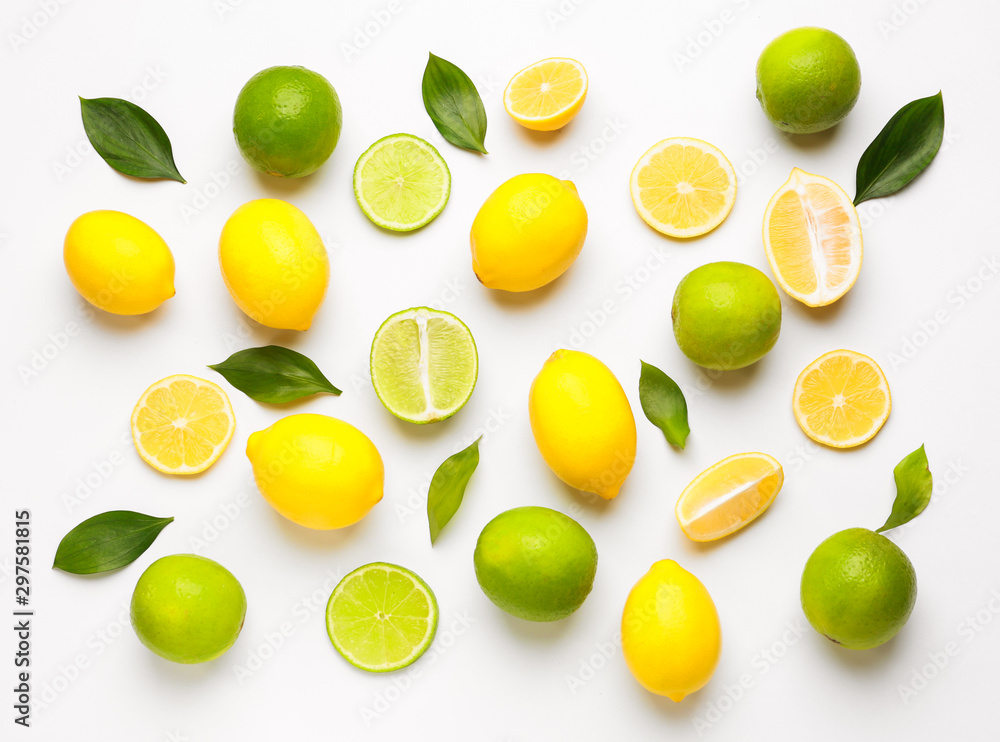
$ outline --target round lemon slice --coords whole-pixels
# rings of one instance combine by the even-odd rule
[[[718,227],[729,214],[734,204],[737,187],[736,173],[728,159],[718,148],[699,139],[676,137],[663,140],[652,147],[643,155],[633,169],[630,180],[630,190],[633,203],[640,216],[649,226],[666,235],[678,238],[690,238],[704,234]]]
[[[891,410],[891,396],[885,375],[877,363],[866,355],[848,350],[836,350],[825,354],[808,365],[800,374],[795,385],[793,397],[793,409],[796,420],[804,432],[813,440],[832,447],[845,448],[857,446],[871,439],[884,424]]]
[[[189,375],[173,375],[154,383],[141,396],[132,413],[131,428],[134,443],[141,458],[155,469],[166,474],[191,475],[204,471],[219,459],[231,440],[235,429],[235,419],[229,399],[222,388],[212,382]]]
[[[516,73],[504,91],[504,105],[507,112],[515,121],[529,129],[540,131],[552,131],[562,128],[572,120],[582,107],[588,90],[588,76],[582,64],[574,59],[553,57],[539,61]]]

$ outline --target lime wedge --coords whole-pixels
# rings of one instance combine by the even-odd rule
[[[397,565],[375,562],[358,568],[343,578],[334,590],[328,602],[326,616],[328,634],[335,649],[353,666],[372,672],[388,672],[408,666],[419,658],[429,647],[436,633],[439,615],[435,596],[427,584],[413,572]]]
[[[451,179],[450,172],[443,158],[429,142],[410,134],[395,134],[381,138],[360,156],[354,170],[354,190],[359,206],[367,217],[378,226],[395,231],[412,231],[427,224],[442,211],[449,198]]]
[[[453,314],[424,307],[417,307],[393,314],[381,326],[373,339],[370,361],[371,378],[377,395],[382,403],[392,414],[406,421],[421,424],[440,421],[453,415],[466,404],[475,387],[478,371],[478,355],[473,337],[468,327]]]

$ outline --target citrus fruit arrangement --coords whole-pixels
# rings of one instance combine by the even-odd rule
[[[674,340],[684,356],[699,367],[726,373],[761,362],[780,339],[783,293],[811,308],[840,300],[857,281],[862,263],[862,228],[852,199],[831,179],[795,168],[769,201],[763,215],[763,252],[772,276],[742,261],[706,262],[678,280],[670,311]],[[879,533],[858,527],[832,535],[808,558],[799,588],[804,614],[820,634],[849,649],[878,647],[902,629],[916,601],[916,577],[910,560],[882,533],[920,513],[929,498],[930,474],[922,447],[896,467],[897,501]],[[374,442],[353,423],[317,413],[287,414],[246,439],[245,453],[258,490],[279,515],[306,529],[346,529],[362,520],[384,498],[385,464]],[[540,457],[568,487],[612,501],[621,494],[637,457],[637,428],[631,403],[616,373],[598,358],[578,350],[555,349],[525,391],[532,434]],[[217,252],[222,280],[240,311],[267,328],[305,332],[322,311],[331,271],[326,246],[307,214],[286,201],[263,197],[238,207],[221,228]],[[582,524],[554,509],[528,504],[499,513],[481,528],[470,565],[487,600],[518,620],[552,623],[581,610],[597,578],[598,546]],[[470,268],[485,290],[521,293],[564,280],[586,244],[589,213],[574,183],[542,173],[524,173],[500,183],[469,221]],[[643,688],[678,702],[709,683],[722,653],[722,621],[705,583],[671,559],[661,559],[635,583],[621,610],[621,646],[625,664]],[[388,412],[408,424],[437,425],[459,413],[475,392],[480,358],[471,328],[456,315],[426,306],[392,312],[373,335],[369,360],[372,389]],[[343,121],[340,98],[326,77],[305,68],[284,66],[257,72],[236,96],[232,130],[240,153],[255,170],[266,176],[302,179],[324,166],[338,144]],[[131,615],[136,635],[152,652],[177,663],[200,663],[220,656],[237,640],[248,605],[237,577],[212,560],[186,554],[158,559],[143,572],[133,593]],[[377,561],[353,569],[331,592],[325,626],[334,649],[354,667],[371,672],[395,671],[417,661],[434,641],[439,615],[436,595],[425,581],[403,566]],[[72,284],[93,306],[117,314],[149,313],[174,295],[174,258],[161,236],[138,219],[115,211],[93,211],[74,220],[65,237],[64,262]],[[768,43],[757,63],[757,96],[765,115],[783,131],[806,135],[834,126],[850,112],[861,90],[859,64],[847,41],[825,29],[800,27]],[[737,172],[720,149],[700,139],[673,135],[651,146],[637,161],[627,182],[637,215],[655,231],[681,244],[721,228],[737,197]],[[130,427],[141,460],[166,475],[199,475],[220,459],[235,434],[235,415],[227,393],[214,381],[173,374],[151,385],[135,404]],[[382,137],[360,154],[353,169],[353,191],[360,210],[377,228],[404,233],[425,228],[447,207],[452,175],[439,149],[417,136],[399,133]],[[887,380],[876,361],[856,351],[832,350],[806,366],[793,386],[792,414],[807,437],[834,450],[869,442],[886,422],[892,405]],[[764,515],[786,482],[782,463],[766,453],[746,451],[709,465],[679,493],[674,512],[682,534],[697,543],[727,539]],[[503,94],[503,108],[518,125],[534,131],[558,132],[581,113],[589,89],[587,71],[577,60],[553,56],[514,73]],[[252,400],[279,404],[319,393],[340,394],[311,360],[289,348],[245,348],[212,368]],[[115,569],[136,558],[168,522],[122,511],[86,521],[64,539],[55,566],[80,573],[100,571],[98,556]],[[448,143],[485,154],[485,112],[475,87],[458,67],[431,54],[424,80],[424,107]],[[643,411],[679,451],[690,431],[683,392],[665,373],[643,362],[640,396]],[[432,543],[456,512],[479,460],[479,440],[441,464],[431,483],[427,506]],[[105,549],[74,569],[72,555]],[[107,553],[127,542],[129,554]]]

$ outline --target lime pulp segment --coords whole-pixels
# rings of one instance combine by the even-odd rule
[[[396,231],[412,231],[427,224],[442,211],[449,198],[451,179],[450,172],[443,158],[429,142],[408,134],[395,134],[380,139],[361,155],[354,169],[354,190],[359,206],[368,218],[380,227]]]
[[[427,584],[411,571],[397,565],[377,562],[360,567],[349,574],[334,589],[327,606],[327,630],[334,647],[351,665],[372,672],[388,672],[408,666],[419,658],[429,647],[435,635],[438,622],[438,607],[433,593]]]
[[[373,341],[371,355],[371,377],[377,395],[385,407],[397,417],[415,423],[437,422],[453,415],[466,404],[474,389],[478,373],[478,354],[472,334],[466,325],[453,314],[420,306],[394,314],[382,324]]]

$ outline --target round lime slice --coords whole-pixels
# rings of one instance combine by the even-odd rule
[[[412,571],[397,565],[375,562],[356,569],[341,580],[332,593],[327,606],[326,617],[328,634],[335,649],[353,666],[371,672],[388,672],[411,665],[428,649],[436,633],[439,613],[435,597],[428,585]]]
[[[436,422],[450,417],[465,405],[474,390],[478,373],[478,354],[473,337],[468,327],[454,314],[425,307],[416,307],[393,314],[381,326],[373,339],[370,361],[371,380],[381,403],[393,414],[406,421],[421,424]]]
[[[384,137],[376,142],[360,156],[354,170],[354,190],[359,206],[367,217],[378,226],[395,231],[411,231],[426,225],[442,211],[449,198],[451,181],[450,171],[438,151],[428,142],[416,136],[401,133]]]

